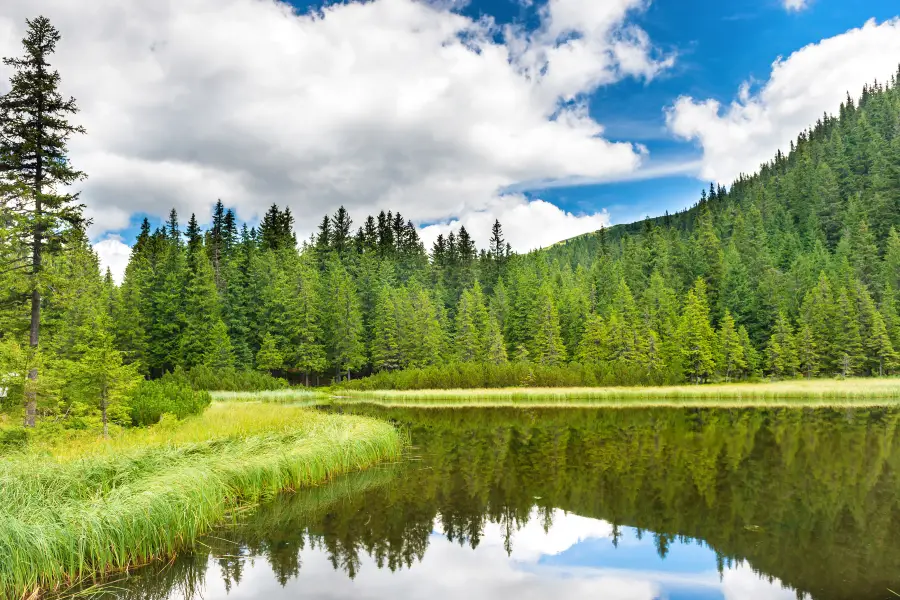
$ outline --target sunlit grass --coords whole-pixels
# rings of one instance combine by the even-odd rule
[[[646,407],[699,406],[732,407],[759,406],[877,406],[900,403],[900,378],[858,379],[828,379],[794,380],[765,383],[748,383],[647,387],[561,388],[510,388],[488,389],[385,391],[357,391],[341,390],[332,400],[338,403],[362,402],[387,406],[457,407],[482,406],[533,406],[544,407],[565,406],[578,407],[591,406]]]
[[[213,405],[204,415],[140,430],[127,430],[110,439],[83,436],[66,443],[37,443],[24,452],[0,457],[0,597],[28,595],[36,590],[69,585],[98,573],[124,569],[178,552],[225,519],[235,508],[250,505],[283,491],[323,482],[337,475],[399,457],[404,444],[403,436],[387,423],[365,418],[325,414],[300,407],[237,403]]]
[[[307,389],[282,389],[266,391],[244,392],[222,391],[210,392],[214,401],[273,402],[289,404],[301,404],[314,405],[328,398],[328,394],[320,391]]]

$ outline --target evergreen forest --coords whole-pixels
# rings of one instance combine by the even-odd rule
[[[311,239],[297,240],[295,214],[273,204],[256,226],[239,222],[225,199],[214,203],[210,215],[171,215],[159,228],[144,219],[121,285],[101,269],[89,239],[77,184],[87,176],[70,163],[66,144],[75,136],[91,135],[77,124],[77,102],[58,93],[60,75],[49,66],[59,35],[46,18],[31,19],[22,57],[4,59],[14,74],[0,105],[0,353],[4,408],[24,406],[26,423],[33,424],[37,415],[94,415],[129,421],[115,406],[151,381],[181,379],[207,389],[226,380],[244,388],[341,383],[350,386],[371,375],[387,388],[425,379],[440,387],[444,375],[458,387],[485,385],[621,385],[828,376],[880,376],[896,373],[900,363],[900,71],[887,82],[875,82],[800,133],[790,149],[728,186],[712,185],[684,212],[606,229],[525,254],[512,252],[497,221],[491,231],[468,232],[463,226],[425,248],[416,226],[396,211],[353,217],[342,207],[321,219]],[[186,397],[187,412],[209,399]]]

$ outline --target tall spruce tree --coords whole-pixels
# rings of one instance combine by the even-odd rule
[[[15,218],[15,230],[19,239],[27,248],[25,256],[16,258],[4,269],[25,269],[30,278],[30,299],[31,309],[29,343],[34,352],[39,346],[43,284],[42,273],[45,253],[59,251],[69,229],[83,227],[82,207],[75,194],[65,193],[60,190],[83,178],[85,174],[73,168],[69,160],[67,144],[73,134],[85,133],[84,129],[69,122],[69,116],[78,113],[74,98],[64,99],[58,90],[61,76],[48,63],[61,37],[45,16],[27,20],[27,33],[23,40],[24,54],[21,58],[4,58],[3,63],[13,72],[10,82],[10,90],[0,98],[0,179],[15,192],[6,208]],[[31,427],[35,426],[36,398],[30,395],[25,398],[25,425]],[[27,375],[34,383],[40,373],[33,367]]]

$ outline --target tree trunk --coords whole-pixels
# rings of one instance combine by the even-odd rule
[[[305,385],[308,389],[309,386],[309,371],[305,372]]]
[[[107,405],[108,407],[107,391],[104,389],[101,394],[101,409],[102,413],[103,433],[103,438],[109,438],[108,430],[108,426]]]
[[[38,276],[41,270],[42,254],[42,213],[41,192],[43,175],[42,170],[42,160],[38,149],[34,184],[35,202],[35,220],[32,250],[32,288],[30,334],[30,346],[35,355],[32,359],[36,359],[36,354],[39,343],[40,313],[41,296],[38,286]],[[26,412],[25,427],[34,427],[35,423],[37,403],[37,388],[38,370],[36,366],[29,370],[28,377],[32,382],[25,394],[25,405]],[[39,106],[39,121],[42,112]]]

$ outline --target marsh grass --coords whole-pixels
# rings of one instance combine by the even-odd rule
[[[406,440],[389,424],[371,419],[326,414],[299,407],[234,403],[214,405],[203,414],[177,423],[165,419],[156,427],[126,431],[111,439],[81,437],[66,443],[44,443],[0,458],[0,597],[24,597],[41,590],[66,588],[102,573],[128,569],[160,557],[171,556],[241,510],[284,491],[321,483],[337,475],[365,468],[381,461],[400,458]]]
[[[484,406],[583,407],[597,406],[624,407],[669,407],[702,406],[720,407],[785,406],[831,407],[852,406],[880,406],[900,403],[900,378],[860,379],[830,379],[796,380],[765,383],[742,383],[687,386],[578,388],[522,388],[386,391],[362,391],[340,390],[332,400],[336,404],[365,403],[389,407],[416,406],[439,408]]]
[[[296,389],[286,389],[263,391],[220,391],[210,392],[214,401],[231,402],[239,401],[244,402],[267,402],[313,406],[321,403],[330,396],[326,393],[316,390]]]

